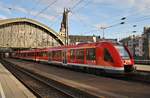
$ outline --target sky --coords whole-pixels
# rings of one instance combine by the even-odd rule
[[[116,38],[120,40],[121,39],[129,36],[136,35],[140,35],[143,33],[143,29],[145,26],[149,26],[150,22],[150,0],[0,0],[0,19],[17,18],[30,18],[40,22],[48,26],[57,32],[59,32],[61,20],[62,20],[62,15],[64,8],[66,8],[70,9],[69,16],[69,34],[72,35],[94,35],[103,37],[103,29],[101,28],[105,28],[104,31],[104,37],[107,38],[115,39]],[[124,17],[127,19],[123,20],[120,19]],[[124,24],[120,24],[121,22],[125,22]],[[137,32],[132,32],[135,31]]]

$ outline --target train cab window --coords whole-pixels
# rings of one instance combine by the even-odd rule
[[[84,59],[84,49],[77,49],[76,52],[76,56],[77,54],[76,58],[79,59]]]
[[[88,48],[86,51],[86,59],[89,60],[96,60],[96,53],[94,52],[96,52],[95,49],[96,48]]]
[[[113,62],[113,59],[108,50],[108,49],[105,48],[104,51],[104,60],[109,62]]]
[[[124,59],[130,59],[130,57],[126,49],[124,48],[126,47],[120,46],[115,46],[116,48],[119,52],[120,56]]]

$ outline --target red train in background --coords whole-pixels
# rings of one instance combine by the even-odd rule
[[[132,72],[135,70],[134,61],[132,56],[129,51],[127,47],[124,46],[117,43],[103,41],[101,42],[93,43],[89,43],[74,45],[63,46],[48,48],[42,49],[26,50],[20,51],[16,51],[11,55],[16,58],[17,58],[33,60],[38,61],[43,61],[45,62],[58,64],[74,68],[77,67],[83,68],[84,69],[88,69],[92,68],[105,71],[105,72],[116,73],[121,73]]]

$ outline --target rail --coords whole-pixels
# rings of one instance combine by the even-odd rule
[[[24,68],[18,66],[14,64],[4,60],[0,62],[8,69],[24,84],[38,97],[41,98],[50,98],[48,97],[57,98],[100,98],[100,97],[93,95],[90,94],[86,92],[81,91],[75,88],[69,87],[56,81],[52,80],[49,79],[33,72]],[[33,85],[36,84],[35,86]]]

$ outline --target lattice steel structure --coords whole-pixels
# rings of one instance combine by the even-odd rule
[[[10,19],[0,20],[0,48],[33,48],[43,48],[47,47],[63,45],[64,43],[64,38],[60,36],[60,35],[50,28],[45,25],[38,22],[34,20],[25,18],[12,18],[14,19]]]

